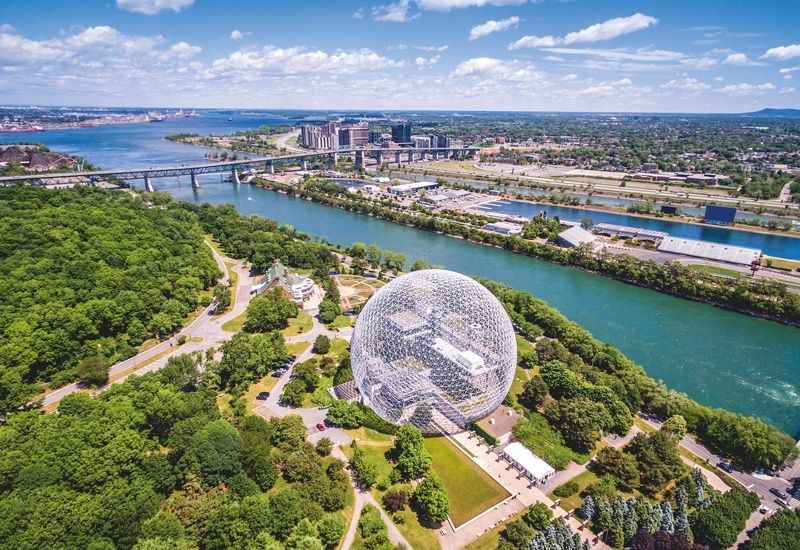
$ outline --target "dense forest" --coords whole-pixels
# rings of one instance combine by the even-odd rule
[[[352,500],[350,482],[342,462],[328,456],[331,447],[324,444],[315,448],[306,442],[306,427],[296,414],[268,422],[237,407],[221,417],[217,404],[220,363],[207,362],[202,373],[197,372],[198,358],[184,355],[172,358],[163,370],[130,379],[93,398],[77,393],[63,399],[57,415],[30,411],[12,415],[0,429],[0,548],[19,550],[86,548],[100,550],[135,548],[141,550],[202,548],[212,550],[256,548],[278,550],[285,547],[320,550],[336,547],[344,532],[346,522],[339,512]]]
[[[196,217],[182,208],[155,208],[131,194],[84,188],[54,191],[18,186],[0,189],[0,413],[18,407],[36,394],[42,381],[54,388],[78,377],[82,361],[107,364],[135,355],[135,347],[150,337],[163,337],[183,325],[188,315],[210,300],[205,290],[214,284],[220,273],[208,247],[203,242],[203,234]]]

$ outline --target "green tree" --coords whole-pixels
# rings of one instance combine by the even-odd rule
[[[681,440],[687,432],[687,425],[685,419],[680,415],[674,415],[667,419],[661,426],[661,430],[671,435],[671,437],[677,441]]]
[[[344,522],[341,517],[335,514],[328,513],[323,516],[316,525],[320,540],[326,549],[336,548],[344,533],[345,527]]]
[[[289,319],[297,316],[298,308],[296,303],[286,298],[280,288],[276,288],[253,299],[248,306],[246,313],[245,329],[249,332],[266,332],[285,328],[288,324]]]
[[[214,287],[213,294],[213,298],[217,306],[217,312],[221,313],[227,310],[230,306],[232,302],[232,297],[230,287],[220,284],[219,284]]]
[[[313,345],[313,349],[314,353],[321,355],[327,354],[330,350],[331,344],[330,339],[328,336],[320,334],[315,339]]]
[[[283,338],[278,332],[253,335],[245,333],[238,333],[230,340],[224,343],[221,348],[223,356],[219,364],[218,372],[222,386],[227,389],[241,388],[257,380],[286,362],[290,357]]]
[[[109,370],[110,366],[107,358],[98,355],[94,355],[81,360],[76,369],[76,374],[87,386],[99,387],[104,385],[108,382],[109,376]]]
[[[537,374],[529,380],[524,383],[523,390],[518,396],[518,400],[521,405],[531,410],[536,410],[543,405],[548,394],[548,389],[547,385],[541,376]]]
[[[318,314],[320,321],[326,324],[332,323],[341,312],[340,306],[335,302],[325,298],[320,304],[319,309],[319,314]]]
[[[544,530],[552,520],[553,514],[552,510],[545,504],[541,502],[538,502],[528,508],[524,518],[525,523],[532,528],[538,531]]]
[[[432,457],[425,447],[423,437],[420,430],[409,424],[404,424],[398,428],[392,453],[396,468],[399,472],[402,478],[407,480],[417,478],[426,474],[430,469],[432,461]]]
[[[450,503],[449,498],[440,479],[433,473],[427,475],[423,481],[419,483],[414,492],[414,499],[422,514],[424,519],[431,524],[436,524],[444,522],[446,520],[450,510]]]
[[[506,541],[511,544],[511,547],[521,550],[527,550],[530,546],[535,532],[524,520],[518,520],[508,524],[501,533],[501,539]]]
[[[586,398],[575,398],[573,399],[561,399],[550,403],[546,408],[545,415],[550,423],[561,431],[568,443],[577,450],[584,452],[592,450],[601,437],[603,433],[611,424],[611,418],[607,410],[602,404],[593,402]]]

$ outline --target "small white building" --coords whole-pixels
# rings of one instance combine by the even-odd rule
[[[524,475],[534,483],[542,483],[551,478],[555,473],[555,469],[548,464],[543,460],[532,452],[520,442],[516,441],[511,443],[501,450],[501,456]]]
[[[521,234],[523,229],[521,225],[503,221],[496,222],[490,222],[484,228],[490,231],[506,235],[517,235]]]
[[[441,185],[437,182],[423,181],[413,182],[391,186],[388,190],[390,194],[399,195],[409,195],[425,190],[425,191],[438,188]]]

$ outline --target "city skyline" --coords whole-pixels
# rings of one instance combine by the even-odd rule
[[[597,5],[587,0],[526,2],[522,0],[400,0],[390,3],[349,1],[332,5],[309,1],[302,8],[283,2],[268,6],[246,1],[227,3],[225,13],[209,0],[117,0],[111,3],[88,0],[64,5],[49,0],[5,7],[0,20],[0,83],[5,103],[14,104],[294,109],[681,112],[748,112],[766,107],[787,108],[800,106],[795,80],[800,77],[800,38],[793,34],[790,1],[774,1],[765,6],[742,2],[663,3],[644,1]]]

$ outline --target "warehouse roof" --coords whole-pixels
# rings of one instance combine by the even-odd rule
[[[760,258],[762,250],[705,241],[668,236],[660,244],[658,250],[664,252],[668,252],[744,265],[749,265]]]
[[[532,452],[520,442],[516,441],[511,443],[503,449],[503,453],[510,458],[531,475],[534,479],[539,480],[555,473],[555,470],[546,462]]]
[[[589,243],[595,241],[596,237],[591,233],[579,226],[574,226],[559,233],[558,238],[566,242],[571,246],[575,247],[585,243]]]

